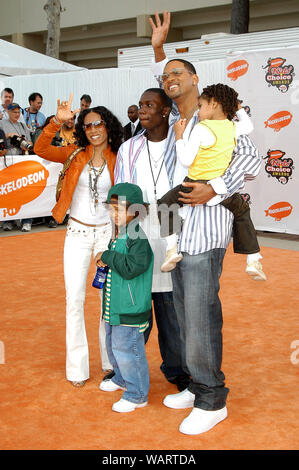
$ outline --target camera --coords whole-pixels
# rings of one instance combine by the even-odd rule
[[[0,151],[2,151],[6,149],[5,143],[3,138],[2,140],[0,137]]]
[[[33,145],[29,142],[26,140],[24,135],[20,136],[15,135],[10,139],[12,147],[13,146],[19,148],[25,151],[33,151]]]

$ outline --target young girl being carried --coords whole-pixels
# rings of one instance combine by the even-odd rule
[[[254,129],[249,117],[241,107],[237,92],[226,85],[218,84],[205,87],[199,98],[199,123],[193,128],[188,142],[184,142],[183,135],[186,125],[186,120],[181,119],[174,125],[176,140],[177,157],[184,166],[189,167],[188,174],[184,181],[207,183],[211,180],[222,176],[229,165],[232,158],[232,153],[238,137],[249,133]],[[216,196],[218,199],[216,203],[220,203],[234,214],[233,231],[233,240],[234,252],[238,253],[247,254],[247,263],[246,272],[256,280],[266,280],[260,261],[261,257],[255,229],[250,217],[250,210],[248,204],[238,192],[222,201],[220,196]],[[158,200],[159,210],[159,217],[161,225],[161,236],[166,237],[168,249],[165,260],[161,267],[161,271],[171,271],[182,258],[182,254],[177,252],[177,236],[175,232],[174,222],[178,212],[178,208],[183,206],[179,192],[189,192],[193,189],[179,184]],[[238,109],[238,122],[232,122]]]

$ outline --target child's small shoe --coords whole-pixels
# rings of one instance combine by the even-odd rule
[[[255,280],[260,281],[264,281],[267,279],[266,276],[263,271],[262,264],[259,262],[261,261],[252,261],[248,263],[247,264],[246,269],[246,273],[247,273]]]
[[[140,408],[145,407],[148,403],[149,402],[138,403],[134,403],[129,401],[122,398],[119,401],[114,403],[111,410],[122,413],[131,412],[135,410],[136,408]]]
[[[172,248],[166,251],[166,257],[161,267],[161,271],[163,272],[167,272],[171,271],[175,268],[177,263],[182,260],[183,256],[182,254],[177,252],[177,245]]]

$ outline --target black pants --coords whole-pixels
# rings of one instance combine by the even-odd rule
[[[248,204],[239,193],[235,194],[221,202],[222,205],[233,213],[234,217],[233,226],[233,248],[235,253],[246,254],[252,254],[260,251],[255,229],[250,216],[250,209]],[[181,219],[178,214],[178,209],[184,205],[178,198],[180,197],[179,192],[190,193],[193,188],[184,187],[182,183],[166,193],[162,198],[157,201],[158,205],[158,213],[161,229],[161,236],[164,237],[180,231]],[[186,176],[183,182],[191,182],[208,183],[204,180],[192,180]]]

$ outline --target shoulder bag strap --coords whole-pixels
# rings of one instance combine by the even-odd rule
[[[61,191],[63,180],[65,176],[66,171],[68,170],[72,162],[78,153],[85,149],[83,147],[79,147],[73,151],[64,163],[63,166],[63,167],[59,175],[58,181],[56,189],[56,202],[59,199]]]

